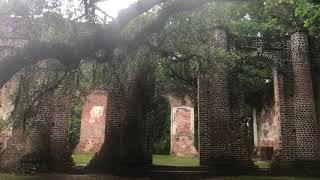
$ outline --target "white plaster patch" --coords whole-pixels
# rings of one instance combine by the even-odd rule
[[[89,123],[93,124],[94,123],[100,118],[103,116],[104,107],[102,106],[93,106],[90,112],[90,114]]]

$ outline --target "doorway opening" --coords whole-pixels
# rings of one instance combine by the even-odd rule
[[[93,90],[84,97],[84,103],[80,100],[75,100],[72,108],[72,112],[69,131],[70,139],[71,149],[73,149],[73,153],[72,157],[76,165],[81,166],[86,166],[91,160],[95,154],[99,152],[104,142],[105,138],[106,113],[107,101],[106,92],[104,91]]]
[[[262,61],[256,61],[245,64],[242,68],[242,74],[243,78],[242,84],[245,94],[245,110],[246,114],[245,123],[248,147],[253,161],[258,168],[270,168],[271,162],[275,157],[279,146],[279,136],[280,128],[279,130],[280,120],[279,93],[277,89],[279,87],[277,73],[277,69]]]
[[[159,166],[188,167],[195,167],[200,165],[198,149],[198,139],[197,100],[197,84],[193,85],[184,83],[177,77],[172,76],[175,70],[174,74],[181,72],[181,67],[188,67],[175,62],[170,62],[166,60],[159,60],[158,66],[156,72],[155,105],[155,117],[153,123],[153,165]],[[194,79],[190,78],[190,82],[194,82]],[[172,71],[165,71],[165,69],[171,69]]]
[[[105,65],[101,64],[97,65],[96,62],[89,62],[83,61],[79,67],[78,78],[78,87],[76,96],[73,100],[71,108],[71,113],[69,127],[69,147],[72,152],[72,157],[73,161],[76,166],[87,166],[96,154],[97,155],[100,151],[102,146],[105,142],[106,125],[107,121],[106,117],[107,107],[107,94],[106,87],[102,85],[104,84],[103,77],[105,77]]]

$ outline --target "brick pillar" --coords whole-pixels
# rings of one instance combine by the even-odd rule
[[[223,64],[217,68],[213,68],[211,72],[207,72],[199,77],[198,91],[199,95],[199,121],[200,143],[200,165],[217,165],[225,162],[233,158],[231,150],[231,139],[230,122],[231,118],[228,87],[228,71],[225,69]],[[221,29],[214,29],[213,45],[212,48],[227,49],[227,32]]]
[[[122,121],[121,132],[121,145],[122,149],[121,154],[121,162],[124,168],[131,166],[144,166],[152,164],[151,139],[152,134],[151,130],[151,126],[153,115],[152,109],[154,85],[154,74],[152,63],[148,61],[145,62],[129,63],[129,66],[136,66],[136,68],[130,67],[129,69],[127,83],[126,82],[127,90],[126,96],[127,98],[127,105],[128,109],[126,118]],[[125,171],[131,169],[124,169]]]
[[[211,145],[209,137],[209,131],[211,127],[209,126],[210,118],[209,113],[210,115],[209,107],[210,109],[210,97],[208,87],[209,89],[209,85],[205,78],[206,77],[200,76],[198,78],[198,116],[199,122],[198,120],[199,126],[199,146],[198,148],[200,160],[200,165],[208,165],[211,147]]]
[[[278,160],[285,164],[293,162],[296,158],[295,151],[296,145],[296,137],[295,122],[293,121],[294,117],[294,104],[295,106],[294,97],[294,82],[293,75],[292,62],[289,58],[282,64],[284,65],[280,72],[279,70],[273,74],[274,84],[274,91],[278,97],[274,99],[279,101],[280,111],[280,137],[279,152],[275,152],[275,160]]]
[[[70,163],[72,162],[71,157],[72,151],[68,148],[67,144],[68,140],[69,122],[71,113],[71,98],[72,96],[69,82],[63,84],[64,87],[57,88],[52,94],[50,98],[53,108],[50,110],[52,114],[51,116],[50,139],[50,157],[49,161],[50,169],[54,171],[65,171],[68,167],[70,168],[72,164]]]
[[[294,106],[296,134],[297,142],[297,150],[296,154],[298,160],[320,160],[319,141],[319,127],[317,121],[315,107],[314,95],[312,82],[311,69],[309,58],[308,43],[308,38],[307,33],[300,31],[291,34],[291,51],[293,68],[294,76],[294,98],[295,106]]]
[[[134,68],[133,67],[129,68],[132,72],[128,72],[128,78],[126,82],[126,97],[127,109],[126,116],[121,123],[121,162],[122,166],[126,166],[130,165],[137,164],[141,157],[137,157],[140,155],[138,151],[138,145],[139,127],[143,124],[139,124],[143,119],[143,97],[139,88],[137,76],[133,70]]]
[[[318,52],[318,54],[314,55],[313,56],[311,61],[312,67],[312,73],[314,86],[315,100],[316,108],[318,123],[319,123],[320,123],[320,78],[319,73],[320,75],[320,52],[319,54],[320,49],[319,48],[317,49],[314,48],[312,51],[314,52]],[[320,124],[319,124],[319,128],[320,126]]]
[[[155,77],[155,67],[153,63],[149,59],[145,62],[144,69],[144,74],[143,78],[144,84],[144,93],[143,91],[144,97],[144,111],[145,117],[143,121],[143,130],[141,135],[141,139],[142,145],[141,145],[143,156],[143,163],[148,166],[148,165],[152,165],[152,134],[152,126],[154,119],[154,114],[155,114],[154,110],[155,104],[154,105]]]
[[[237,161],[241,161],[244,163],[242,164],[250,162],[249,159],[249,155],[248,148],[246,142],[246,137],[245,130],[248,129],[244,127],[242,123],[244,118],[245,118],[245,102],[244,93],[241,88],[241,79],[238,73],[234,72],[230,74],[229,86],[230,94],[230,103],[232,119],[231,123],[232,151],[232,155]]]
[[[211,77],[211,81],[209,89],[210,93],[210,105],[209,109],[210,111],[209,118],[210,116],[209,123],[209,141],[211,145],[210,156],[210,164],[217,164],[224,163],[229,160],[233,159],[232,146],[232,142],[233,138],[230,126],[231,124],[231,116],[229,100],[228,83],[227,73],[223,70],[216,70],[220,72],[215,72],[215,76]]]
[[[120,161],[120,152],[122,148],[120,145],[120,141],[121,123],[124,119],[126,114],[126,109],[122,79],[124,75],[121,69],[122,52],[118,49],[114,50],[114,55],[112,63],[114,71],[109,84],[107,84],[107,93],[108,101],[106,111],[106,117],[107,121],[105,129],[105,140],[102,146],[100,151],[93,159],[88,166],[90,169],[101,172],[107,172],[116,173],[119,171]]]

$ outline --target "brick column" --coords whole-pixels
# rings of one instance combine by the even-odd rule
[[[147,61],[143,62],[129,63],[130,69],[128,73],[128,77],[126,85],[127,93],[126,91],[127,105],[128,109],[126,117],[122,123],[121,128],[121,145],[122,149],[121,154],[121,162],[124,168],[124,171],[131,171],[125,167],[131,166],[136,167],[142,167],[147,166],[152,164],[151,139],[152,134],[151,130],[151,126],[153,115],[153,105],[154,79],[154,68],[151,62]]]
[[[124,75],[121,69],[121,63],[122,53],[120,49],[116,49],[114,53],[113,62],[112,60],[113,70],[114,71],[109,84],[107,84],[107,93],[108,101],[106,111],[106,117],[107,121],[105,129],[105,139],[104,143],[101,148],[100,152],[96,155],[90,163],[89,166],[90,169],[101,172],[107,172],[116,173],[119,171],[120,163],[120,152],[122,148],[120,144],[121,130],[121,123],[124,119],[126,115],[126,109],[124,93],[122,85],[122,79]]]
[[[278,160],[283,163],[285,167],[287,163],[291,164],[296,158],[296,134],[294,118],[294,108],[295,104],[294,99],[294,82],[293,75],[292,62],[289,58],[283,63],[283,67],[280,73],[278,68],[278,71],[274,71],[273,77],[274,81],[274,92],[278,97],[274,99],[279,101],[280,113],[280,137],[279,152],[275,152],[275,160]]]
[[[221,64],[221,67],[216,68],[211,71],[207,72],[199,77],[198,88],[199,114],[199,129],[200,145],[199,149],[200,157],[200,165],[214,165],[222,163],[232,158],[231,152],[230,121],[231,120],[230,111],[228,85],[228,73]],[[215,29],[213,40],[212,39],[213,44],[212,48],[216,48],[227,49],[227,33],[221,29]]]
[[[143,124],[139,124],[143,119],[143,100],[142,102],[143,97],[139,88],[138,81],[137,77],[136,72],[128,72],[128,78],[126,81],[126,103],[127,108],[126,115],[121,124],[121,166],[126,167],[131,165],[133,166],[137,164],[141,157],[139,157],[138,146],[139,127]],[[134,69],[133,67],[129,67],[130,71]]]
[[[319,127],[317,121],[315,107],[314,95],[312,82],[311,69],[309,58],[308,43],[308,38],[307,33],[300,31],[291,34],[291,51],[293,68],[294,76],[294,98],[295,106],[294,106],[296,134],[297,142],[297,150],[296,154],[298,160],[308,161],[320,160],[319,141]]]
[[[50,98],[50,102],[53,105],[51,110],[52,116],[51,114],[50,135],[50,160],[49,158],[50,165],[50,169],[54,171],[64,171],[68,168],[70,168],[72,164],[71,156],[72,152],[67,146],[69,126],[69,122],[71,113],[71,96],[72,98],[71,91],[70,82],[64,82],[63,87],[56,89]]]
[[[214,76],[210,77],[210,86],[208,90],[209,92],[210,100],[208,125],[209,134],[208,132],[209,138],[209,142],[211,147],[210,151],[209,160],[210,160],[209,164],[218,164],[222,163],[223,164],[230,160],[234,158],[232,154],[232,143],[233,138],[230,126],[231,124],[231,116],[229,100],[228,81],[227,75],[225,70],[219,69],[214,74]]]
[[[230,103],[232,119],[231,123],[232,149],[232,156],[238,161],[242,161],[243,164],[246,164],[250,162],[248,148],[246,142],[246,133],[242,123],[243,122],[243,118],[245,118],[245,102],[244,93],[242,89],[241,88],[241,78],[238,73],[234,72],[230,73],[229,87],[230,93]]]
[[[210,153],[211,145],[209,137],[209,131],[210,127],[209,125],[210,119],[209,115],[210,111],[209,110],[210,106],[209,101],[209,93],[208,89],[209,85],[208,84],[203,76],[199,76],[198,79],[198,105],[199,131],[199,145],[198,149],[200,158],[200,165],[208,165],[209,161],[209,157]]]
[[[152,124],[154,120],[154,114],[155,114],[154,110],[155,104],[154,105],[155,77],[155,67],[153,62],[152,62],[148,59],[145,64],[144,67],[144,77],[143,82],[144,80],[144,110],[145,116],[143,123],[143,130],[141,135],[141,139],[142,145],[141,145],[143,156],[143,161],[145,165],[152,165],[152,134]]]

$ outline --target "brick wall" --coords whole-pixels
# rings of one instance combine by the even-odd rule
[[[213,165],[217,167],[221,164],[232,162],[232,166],[236,165],[235,161],[241,162],[239,161],[247,162],[249,160],[247,150],[245,146],[243,133],[239,124],[242,118],[243,97],[240,91],[237,76],[230,76],[228,70],[223,68],[223,64],[222,66],[213,70],[206,75],[200,75],[198,85],[199,117],[199,124],[200,144],[199,148],[200,154],[200,165]],[[221,29],[216,29],[214,34],[215,34],[214,40],[216,45],[212,48],[220,48],[227,49],[227,32]],[[235,81],[229,82],[230,77]]]
[[[171,146],[170,151],[171,155],[178,156],[192,155],[196,155],[198,153],[197,152],[194,146],[194,109],[189,107],[181,106],[177,107],[172,107],[171,109],[172,113],[171,114]]]
[[[9,122],[10,120],[11,115],[14,110],[15,105],[15,97],[18,91],[19,82],[17,78],[14,77],[5,84],[0,90],[0,118],[1,124],[5,124],[9,123],[8,127],[4,131],[0,132],[0,152],[1,152],[6,148],[7,140],[11,137],[12,133],[12,128]]]
[[[107,99],[107,91],[91,91],[85,98],[84,105],[82,111],[81,126],[80,137],[80,141],[75,151],[77,153],[89,153],[94,154],[100,151],[102,145],[105,141],[105,127],[106,123]]]
[[[194,112],[193,103],[189,97],[180,98],[169,95],[166,96],[170,104],[171,110],[171,129],[170,133],[171,137],[171,142],[170,151],[171,155],[177,156],[194,155],[198,155],[197,151],[195,147],[195,124],[194,117],[195,119]]]
[[[258,146],[257,144],[258,151],[260,151],[266,147],[270,147],[273,149],[275,149],[279,147],[280,139],[280,118],[279,114],[276,109],[275,105],[269,106],[271,105],[266,105],[261,111],[257,113],[257,122]],[[258,152],[258,155],[263,155],[263,153]]]
[[[59,77],[65,77],[62,72],[56,71],[55,67],[59,69],[61,65],[55,61],[42,61],[35,65],[25,68],[22,73],[20,87],[18,95],[14,118],[16,118],[13,128],[13,135],[8,141],[8,147],[1,155],[0,160],[1,168],[8,169],[16,171],[23,170],[23,161],[32,161],[44,163],[41,168],[59,169],[64,168],[65,162],[69,161],[70,155],[67,151],[67,140],[71,98],[72,94],[70,86],[70,79],[63,79],[61,82]]]
[[[258,112],[254,111],[255,114],[253,115],[257,124],[257,128],[255,133],[257,134],[257,140],[258,144],[256,145],[258,155],[265,156],[264,150],[268,147],[272,148],[273,151],[278,151],[280,147],[280,134],[281,130],[280,121],[280,103],[279,84],[278,73],[275,67],[271,69],[273,69],[273,77],[274,97],[271,103],[265,103],[265,104],[262,109]]]

